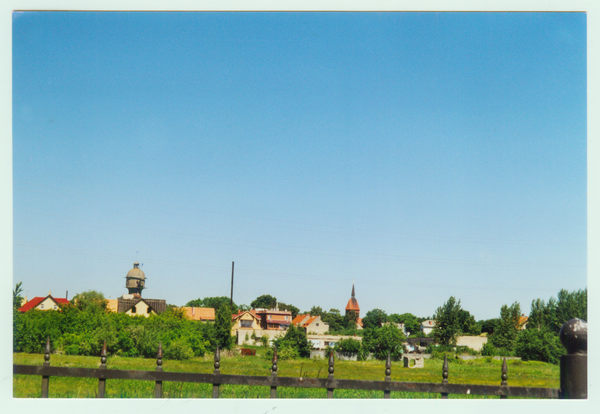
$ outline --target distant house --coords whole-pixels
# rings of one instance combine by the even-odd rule
[[[184,311],[187,318],[192,320],[214,322],[215,320],[215,308],[187,307],[183,307],[179,309],[181,309]]]
[[[261,328],[264,330],[287,330],[292,321],[292,313],[289,311],[283,311],[276,309],[254,309],[254,314],[260,318]]]
[[[405,324],[403,323],[402,323],[387,322],[382,325],[385,325],[392,324],[396,326],[405,336],[408,336],[405,328]]]
[[[131,316],[136,316],[141,315],[147,317],[153,314],[160,314],[166,311],[166,301],[158,299],[146,299],[138,297],[131,298],[119,298],[117,304],[117,312],[127,314]],[[129,297],[134,295],[124,295]]]
[[[32,309],[43,310],[58,310],[60,305],[70,304],[67,298],[53,298],[50,293],[47,297],[35,297],[29,301],[24,300],[21,307],[17,310],[20,312],[26,312]]]
[[[519,325],[518,329],[522,330],[527,328],[526,327],[528,322],[528,317],[523,314],[522,314],[519,320]]]
[[[321,320],[321,316],[311,316],[309,313],[304,315],[299,315],[292,320],[292,325],[299,327],[304,329],[306,333],[325,334],[329,332],[329,325]]]
[[[238,336],[242,335],[242,338],[245,338],[245,334],[251,334],[256,331],[261,331],[261,318],[256,314],[254,310],[248,311],[240,311],[236,314],[232,315],[233,326],[231,332],[232,336],[238,335]]]
[[[422,322],[421,323],[420,328],[421,332],[425,335],[427,335],[431,333],[436,324],[436,320],[426,320]]]

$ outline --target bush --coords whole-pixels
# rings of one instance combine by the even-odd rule
[[[515,352],[506,348],[499,348],[495,347],[490,343],[489,342],[485,344],[484,343],[481,353],[482,356],[491,356],[489,357],[498,356],[515,356]]]
[[[528,329],[522,332],[517,341],[516,350],[516,355],[521,357],[525,361],[537,361],[548,362],[554,364],[558,364],[560,360],[560,356],[566,352],[560,341],[559,337],[553,334],[547,327],[540,329]]]
[[[164,352],[164,356],[166,359],[183,360],[191,359],[195,355],[191,347],[188,342],[184,339],[179,339],[173,342],[172,342],[165,347]]]
[[[337,352],[356,353],[360,352],[361,346],[361,342],[350,338],[345,338],[336,343],[334,348]]]

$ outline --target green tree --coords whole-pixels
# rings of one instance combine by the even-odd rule
[[[362,345],[365,351],[373,353],[377,359],[384,360],[386,358],[389,351],[393,360],[399,360],[403,351],[403,343],[406,339],[402,332],[393,324],[389,324],[376,328],[366,330],[362,341]]]
[[[420,323],[415,315],[409,313],[405,313],[400,315],[396,314],[391,314],[389,319],[393,322],[398,323],[403,323],[405,326],[405,330],[411,334],[408,335],[419,335],[420,331]]]
[[[226,306],[233,311],[237,311],[238,307],[234,302],[232,307],[231,305],[231,298],[224,296],[217,297],[206,297],[202,299],[198,299],[190,301],[184,306],[189,307],[214,308],[216,313],[222,306]]]
[[[252,302],[251,302],[250,306],[254,309],[264,308],[265,309],[274,309],[277,305],[277,298],[267,294],[258,297]]]
[[[313,306],[308,313],[309,314],[312,316],[319,316],[323,317],[324,313],[325,313],[323,310],[320,306]]]
[[[343,326],[344,330],[355,329],[356,329],[356,326],[358,318],[358,314],[354,311],[350,310],[344,316],[343,322]]]
[[[292,319],[296,317],[299,314],[300,310],[300,309],[290,304],[281,303],[280,302],[278,306],[280,310],[286,311],[290,311],[292,314]]]
[[[214,327],[215,348],[217,344],[221,349],[231,349],[234,345],[234,338],[231,334],[231,330],[233,325],[232,318],[232,311],[228,304],[222,304],[216,312]]]
[[[324,312],[320,315],[323,322],[329,324],[329,334],[335,334],[341,332],[344,328],[344,317],[341,315],[339,310],[332,308],[328,312]]]
[[[13,308],[16,309],[20,308],[23,300],[23,298],[20,293],[23,293],[22,284],[22,282],[18,282],[15,287],[13,291]]]
[[[525,361],[537,361],[548,362],[554,364],[558,364],[560,360],[560,356],[566,352],[559,339],[548,327],[544,326],[540,328],[528,329],[522,332],[519,336],[516,343],[516,355],[520,357]]]
[[[77,294],[73,297],[72,302],[77,307],[82,310],[90,308],[101,310],[106,310],[107,306],[107,301],[102,293],[94,290],[89,290]]]
[[[497,348],[502,348],[511,351],[515,350],[517,338],[519,333],[521,313],[520,303],[516,302],[510,306],[504,305],[501,308],[499,321],[493,334],[489,339],[490,343]]]
[[[274,346],[278,348],[278,355],[280,349],[289,348],[293,349],[297,355],[303,358],[310,358],[310,353],[311,345],[307,338],[306,334],[303,329],[297,328],[291,324],[283,337],[276,338],[273,342]]]
[[[350,338],[344,338],[336,343],[334,349],[339,352],[350,353],[359,353],[361,346],[361,342],[357,340]]]
[[[446,346],[455,346],[460,332],[460,313],[462,309],[460,305],[460,300],[456,301],[455,297],[450,297],[446,303],[437,309],[433,319],[437,322],[433,329],[432,334],[438,344]]]
[[[559,331],[563,324],[569,320],[574,318],[578,318],[587,321],[587,287],[586,289],[570,292],[564,289],[561,289],[558,294],[558,299],[556,309],[556,316],[558,324],[557,331]]]
[[[481,334],[481,327],[477,323],[472,315],[467,310],[461,309],[459,312],[459,322],[460,330],[463,335],[477,335]]]
[[[364,330],[365,329],[374,329],[379,327],[389,321],[389,317],[383,310],[379,309],[373,309],[366,313],[362,320]]]

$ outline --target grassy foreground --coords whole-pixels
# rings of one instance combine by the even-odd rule
[[[516,386],[559,388],[559,366],[539,362],[508,361],[508,385]],[[482,360],[449,362],[449,383],[501,385],[501,362]],[[97,396],[98,379],[56,377],[50,379],[49,398],[89,398]],[[334,376],[340,379],[384,380],[385,363],[381,361],[336,361]],[[425,360],[425,367],[421,369],[406,369],[401,362],[392,362],[391,377],[393,381],[424,382],[441,382],[443,360]],[[328,360],[298,359],[278,362],[278,377],[327,378]],[[270,361],[262,357],[221,357],[221,374],[270,376]],[[106,380],[106,398],[152,398],[154,393],[154,383],[149,381],[121,380]],[[212,384],[200,384],[164,382],[163,387],[163,398],[210,398],[212,394]],[[163,370],[174,372],[192,372],[213,373],[213,356],[207,356],[186,361],[163,360]],[[14,375],[13,380],[13,396],[19,398],[38,398],[41,392],[41,376]],[[269,398],[269,388],[256,386],[237,386],[221,385],[221,398]],[[108,360],[108,369],[139,370],[155,370],[157,360],[111,356]],[[100,357],[51,355],[51,366],[97,368],[100,364]],[[278,398],[326,398],[326,389],[301,389],[279,387]],[[383,392],[347,390],[335,390],[333,398],[383,398]],[[13,359],[14,364],[43,365],[43,355],[35,354],[15,353]],[[439,394],[392,392],[390,398],[440,398]],[[448,398],[498,398],[494,397],[453,395]]]

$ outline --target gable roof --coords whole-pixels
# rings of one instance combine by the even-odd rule
[[[186,316],[190,319],[195,320],[206,320],[215,321],[215,308],[185,307],[181,307],[185,312]]]
[[[25,304],[25,305],[18,309],[19,312],[26,312],[36,307],[42,302],[48,298],[49,298],[57,304],[67,304],[70,302],[65,298],[54,298],[50,295],[49,295],[45,297],[36,297],[31,300]]]
[[[298,315],[293,319],[291,323],[294,325],[298,325],[299,324],[307,318],[311,318],[310,314],[305,314],[303,315]]]
[[[247,313],[249,314],[256,319],[260,321],[261,317],[254,312],[254,310],[251,310],[247,311],[240,311],[239,313],[232,315],[232,320],[235,320],[241,318],[241,316],[242,316]]]
[[[138,298],[128,299],[118,298],[118,313],[125,313],[138,303],[142,301],[158,314],[162,313],[166,311],[166,300],[156,299],[150,299]]]
[[[311,317],[305,322],[303,324],[304,327],[308,326],[318,318],[320,316],[313,316]]]

